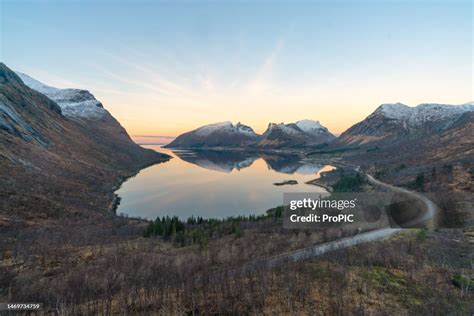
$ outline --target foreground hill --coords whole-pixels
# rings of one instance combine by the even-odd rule
[[[133,143],[124,129],[101,105],[88,91],[71,89],[63,90],[49,87],[50,91],[45,91],[51,98],[25,85],[21,78],[2,63],[0,63],[0,168],[2,172],[0,179],[0,227],[14,229],[14,223],[18,225],[30,225],[28,219],[34,219],[31,225],[40,225],[48,221],[72,216],[87,217],[105,214],[112,206],[114,199],[113,189],[125,178],[132,175],[144,166],[166,160],[168,156],[144,149]],[[98,107],[92,111],[101,115],[82,115],[90,110],[81,111],[88,106]],[[32,87],[42,90],[37,85]]]
[[[224,147],[251,147],[257,149],[276,149],[302,147],[316,145],[331,141],[336,138],[328,130],[317,121],[309,120],[304,120],[294,123],[287,124],[281,123],[269,123],[267,130],[261,135],[256,134],[253,129],[248,126],[238,123],[234,125],[230,122],[217,123],[203,126],[192,131],[183,134],[179,136],[172,142],[164,147],[173,148],[201,148]]]

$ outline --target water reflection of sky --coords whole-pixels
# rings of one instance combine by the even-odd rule
[[[152,166],[141,171],[137,176],[126,181],[117,193],[122,199],[117,212],[151,219],[165,215],[176,215],[182,218],[186,218],[192,215],[206,217],[220,218],[235,215],[262,214],[268,209],[283,204],[283,192],[325,192],[322,188],[304,183],[318,177],[321,172],[330,171],[333,167],[305,160],[298,156],[260,154],[241,152],[190,152],[182,151],[174,153],[169,150],[150,145],[146,147],[170,154],[175,157],[168,162]],[[281,182],[285,180],[294,180],[299,181],[297,185],[276,186],[272,183]]]

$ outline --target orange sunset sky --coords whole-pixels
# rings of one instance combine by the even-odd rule
[[[473,50],[472,1],[360,1],[245,2],[139,2],[125,1],[113,6],[109,1],[92,2],[93,8],[75,2],[65,3],[44,1],[30,2],[28,11],[15,1],[2,3],[0,57],[10,68],[27,74],[49,85],[61,88],[83,88],[92,92],[132,135],[175,136],[203,125],[223,121],[241,122],[251,126],[258,133],[262,133],[270,122],[292,122],[303,119],[318,120],[332,132],[338,134],[367,116],[381,103],[401,102],[411,106],[421,103],[462,104],[473,100]]]

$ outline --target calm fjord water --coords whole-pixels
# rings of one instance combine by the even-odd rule
[[[334,167],[305,160],[295,155],[251,153],[242,151],[172,151],[156,145],[147,145],[147,147],[170,155],[174,158],[167,162],[144,169],[136,176],[126,181],[116,193],[121,197],[121,203],[116,212],[155,220],[156,216],[175,215],[184,219],[192,215],[208,218],[223,218],[229,216],[257,214],[262,214],[268,209],[283,204],[283,192],[326,192],[323,188],[304,183],[318,177],[321,172],[328,171]],[[286,180],[298,180],[298,185],[275,186],[274,184]]]

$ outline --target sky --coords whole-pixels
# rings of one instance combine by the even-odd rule
[[[462,104],[473,100],[473,1],[227,1],[16,1],[0,0],[0,60],[14,70],[23,72],[49,85],[64,88],[83,88],[92,92],[132,135],[150,135],[173,136],[206,124],[223,121],[242,122],[262,133],[269,122],[292,122],[303,119],[316,119],[335,133],[340,133],[369,114],[381,103],[401,102],[412,106],[428,102]]]

